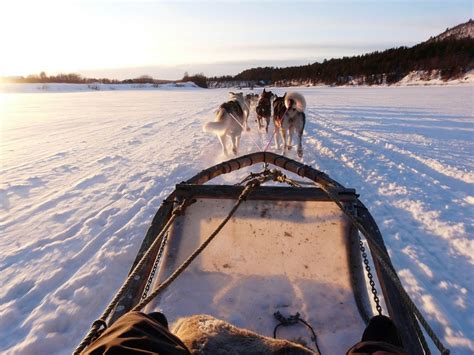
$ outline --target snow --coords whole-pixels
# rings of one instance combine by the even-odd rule
[[[133,84],[105,84],[101,83],[79,84],[55,83],[20,84],[16,83],[0,83],[0,93],[24,93],[47,92],[79,92],[102,91],[113,91],[117,90],[121,91],[140,90],[172,90],[195,89],[199,87],[193,82],[171,82],[173,83],[159,84],[141,84],[137,83]]]
[[[452,78],[448,80],[444,80],[441,78],[441,74],[439,70],[425,71],[419,70],[421,71],[413,71],[408,74],[394,85],[399,86],[405,86],[428,85],[442,85],[457,86],[463,84],[472,85],[474,82],[474,70],[469,71],[456,78]]]
[[[175,185],[206,167],[224,160],[217,138],[202,132],[203,123],[213,119],[214,111],[227,97],[227,89],[165,88],[161,90],[126,90],[59,93],[0,93],[1,138],[0,143],[0,335],[0,352],[12,354],[69,354],[105,307],[126,276],[151,219],[163,199]],[[408,292],[444,342],[456,354],[471,354],[474,350],[474,256],[474,199],[473,86],[349,88],[300,88],[307,101],[307,122],[304,140],[304,162],[326,172],[345,186],[355,188],[374,216],[383,234],[393,262]],[[264,146],[268,138],[257,134],[253,117],[249,120],[253,131],[242,136],[241,154],[255,151],[254,139]],[[285,88],[271,89],[283,95]]]

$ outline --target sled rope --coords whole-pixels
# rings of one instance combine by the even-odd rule
[[[107,319],[119,302],[133,280],[143,268],[148,258],[152,252],[162,241],[164,236],[169,228],[177,217],[182,214],[185,208],[190,205],[193,201],[185,200],[174,209],[171,216],[161,231],[145,253],[135,267],[130,273],[125,281],[117,292],[112,300],[102,314],[98,320],[94,321],[88,333],[75,350],[73,354],[75,355],[79,354],[107,328]]]
[[[245,130],[246,132],[246,127],[239,122],[237,118],[232,114],[234,113],[229,112],[230,116],[240,125],[244,132]],[[250,138],[253,143],[257,148],[257,150],[261,151],[262,149],[261,147],[254,138],[250,135],[249,136]]]
[[[263,150],[264,152],[268,150],[266,149],[268,149],[270,145],[273,140],[273,139],[277,133],[276,128],[274,128],[274,131],[271,137],[266,145],[264,150]]]
[[[266,152],[270,145],[274,137],[278,134],[276,125],[274,125],[274,131],[271,137],[264,150],[264,152]],[[280,128],[281,130],[281,126],[283,118],[286,114],[288,110],[288,108],[287,107],[284,113],[281,117],[281,119],[277,118],[280,123]],[[286,142],[283,142],[284,147],[286,146]],[[277,119],[274,119],[275,123],[276,122],[275,120]],[[278,146],[278,142],[277,140],[277,144]]]
[[[253,189],[261,184],[260,180],[257,178],[250,181],[246,186],[240,195],[237,202],[230,211],[229,213],[219,225],[216,229],[178,268],[164,281],[147,297],[134,307],[131,311],[139,311],[155,298],[160,293],[170,285],[191,263],[209,244],[217,235],[227,223],[237,210],[243,201],[245,201]]]

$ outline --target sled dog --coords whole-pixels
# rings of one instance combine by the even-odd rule
[[[254,105],[258,102],[259,96],[258,94],[248,93],[245,97],[248,103],[252,104],[250,105]]]
[[[229,92],[229,101],[228,101],[220,105],[216,112],[216,116],[214,122],[209,122],[204,125],[203,131],[216,134],[222,146],[223,153],[228,156],[227,145],[227,137],[229,137],[231,141],[233,154],[237,154],[240,142],[241,135],[243,130],[249,131],[248,122],[249,109],[248,100],[244,98],[243,93],[237,93]]]
[[[287,152],[292,147],[291,142],[295,132],[297,136],[297,154],[300,159],[303,155],[302,139],[306,118],[305,114],[306,102],[304,97],[300,93],[294,92],[285,93],[285,95],[281,98],[275,99],[274,104],[274,122],[276,131],[279,130],[283,144],[283,148],[282,152],[285,156]],[[280,149],[280,145],[278,132],[276,132],[277,148]]]
[[[265,132],[268,133],[268,128],[270,120],[271,114],[271,100],[274,94],[270,91],[266,91],[264,87],[262,94],[261,94],[256,107],[257,121],[260,129],[265,128]]]
[[[273,108],[273,120],[275,131],[274,133],[276,137],[275,138],[276,149],[281,150],[281,135],[280,130],[283,117],[286,112],[285,101],[286,93],[281,97],[275,94],[275,98],[272,104]]]

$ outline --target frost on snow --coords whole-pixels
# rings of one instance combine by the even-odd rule
[[[45,353],[70,353],[120,285],[129,269],[152,217],[163,199],[175,185],[203,169],[225,159],[216,138],[201,131],[203,123],[212,119],[216,108],[227,98],[227,90],[202,90],[190,88],[162,90],[0,94],[1,141],[0,232],[0,351],[14,354]],[[456,87],[326,88],[299,89],[307,99],[307,122],[304,137],[304,162],[324,171],[346,186],[355,188],[378,222],[393,261],[407,290],[445,343],[457,354],[471,354],[474,350],[474,318],[473,276],[474,132],[472,86]],[[252,131],[242,135],[241,154],[255,151],[254,140],[264,147],[269,137],[258,135],[253,116],[249,120]],[[281,95],[285,88],[271,89]],[[226,175],[221,181],[235,181]]]

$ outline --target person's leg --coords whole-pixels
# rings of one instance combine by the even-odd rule
[[[140,312],[134,312],[132,311],[124,315],[109,327],[87,348],[81,353],[82,355],[117,354],[128,354],[132,355],[149,354],[188,355],[191,354],[184,343],[177,337],[168,330],[168,322],[164,314],[158,312],[154,312],[148,315]]]
[[[346,354],[348,355],[369,354],[383,354],[408,355],[403,348],[402,342],[395,325],[391,320],[391,319],[385,316],[379,315],[370,319],[369,323],[363,333],[361,341],[357,343],[348,350]]]

